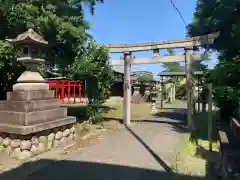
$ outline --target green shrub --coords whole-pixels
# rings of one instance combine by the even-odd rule
[[[215,88],[214,89],[214,101],[217,107],[220,108],[220,115],[222,120],[230,120],[228,119],[232,116],[236,116],[237,112],[239,108],[239,92],[230,87],[217,87]]]
[[[102,120],[102,112],[103,114],[102,106],[105,101],[109,98],[110,94],[111,86],[113,82],[114,78],[114,74],[111,66],[109,62],[108,50],[102,45],[98,44],[94,41],[92,41],[87,44],[87,51],[84,57],[82,56],[77,56],[74,62],[69,75],[70,78],[75,80],[84,79],[86,82],[86,87],[87,95],[89,103],[87,107],[87,116],[92,123],[98,122]]]
[[[186,84],[182,84],[184,85],[181,85],[177,87],[176,88],[176,99],[181,99],[179,100],[183,99],[186,99],[187,93],[187,88]]]

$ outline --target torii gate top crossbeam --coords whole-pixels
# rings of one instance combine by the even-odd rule
[[[133,44],[105,44],[105,47],[109,49],[109,52],[114,53],[134,52],[139,51],[144,51],[156,49],[160,49],[177,48],[195,47],[202,46],[212,44],[213,44],[215,39],[219,36],[219,32],[215,33],[214,33],[206,35],[188,38],[175,40],[162,41],[156,42],[135,43]]]

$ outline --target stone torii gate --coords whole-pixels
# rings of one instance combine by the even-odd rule
[[[124,124],[127,126],[131,124],[131,80],[130,82],[131,66],[133,64],[150,64],[172,62],[185,62],[185,66],[186,76],[188,87],[187,99],[188,117],[188,123],[189,129],[193,129],[192,113],[193,113],[192,107],[193,101],[192,97],[193,91],[192,75],[194,73],[191,67],[191,62],[194,60],[205,60],[205,56],[203,54],[194,52],[197,48],[197,47],[206,45],[213,44],[215,39],[219,36],[219,33],[213,33],[213,34],[176,40],[163,41],[155,42],[150,42],[130,44],[105,44],[105,47],[108,48],[110,53],[123,53],[124,55],[123,60],[111,60],[112,65],[124,65]],[[170,48],[184,48],[185,53],[171,56],[159,56],[159,49],[168,49]],[[147,51],[152,49],[153,53],[153,58],[136,58],[132,56],[132,52]]]

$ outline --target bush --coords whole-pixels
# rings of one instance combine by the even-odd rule
[[[108,50],[103,46],[98,44],[94,41],[88,43],[86,50],[87,50],[84,56],[80,56],[76,57],[75,62],[74,62],[69,75],[70,78],[75,80],[84,79],[87,85],[86,90],[88,95],[88,99],[89,103],[87,109],[87,115],[93,123],[98,122],[102,120],[102,104],[109,98],[110,94],[111,86],[113,82],[114,78],[114,74],[112,68],[109,63]]]
[[[181,85],[177,87],[176,88],[176,99],[181,99],[179,100],[184,99],[185,101],[187,94],[187,86],[188,85],[185,84]]]
[[[237,56],[230,60],[223,58],[222,59],[220,55],[220,61],[218,65],[211,71],[207,74],[206,80],[210,82],[212,82],[213,86],[214,104],[220,109],[221,119],[228,120],[229,120],[231,116],[236,116],[239,108],[240,96],[240,75],[239,77],[240,71],[240,56]]]
[[[215,88],[214,89],[214,101],[217,107],[220,108],[220,114],[222,118],[220,119],[225,120],[229,120],[231,116],[236,116],[239,108],[239,92],[230,87],[217,87]]]

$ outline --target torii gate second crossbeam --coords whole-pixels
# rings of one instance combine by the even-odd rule
[[[124,55],[123,60],[116,60],[112,61],[112,65],[124,65],[124,124],[127,126],[131,124],[131,84],[130,80],[131,68],[131,64],[149,64],[169,62],[174,62],[185,61],[186,71],[186,76],[188,88],[187,98],[188,118],[188,125],[189,129],[193,129],[192,108],[193,101],[192,96],[193,91],[192,76],[194,72],[191,67],[191,62],[194,60],[205,60],[204,57],[199,54],[193,53],[196,48],[197,47],[206,45],[213,44],[215,40],[219,35],[219,33],[213,33],[213,34],[176,40],[164,41],[143,43],[127,44],[104,44],[109,50],[110,53],[123,53]],[[159,49],[168,49],[171,48],[184,48],[185,52],[183,55],[179,55],[163,57],[159,57]],[[132,52],[142,51],[146,51],[152,49],[155,57],[151,59],[136,59],[131,56]]]

